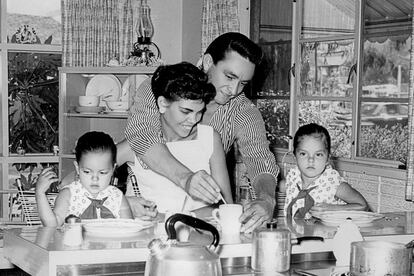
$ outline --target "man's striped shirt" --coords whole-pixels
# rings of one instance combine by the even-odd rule
[[[263,119],[260,112],[254,104],[242,94],[223,105],[220,105],[211,118],[209,124],[221,135],[221,139],[226,153],[230,150],[232,145],[236,142],[242,157],[242,161],[246,166],[249,178],[252,184],[256,176],[265,173],[269,173],[275,177],[275,182],[279,171],[275,158],[269,147],[269,143],[266,137],[266,133]],[[139,155],[144,155],[149,148],[158,143],[164,143],[161,130],[160,116],[153,93],[151,89],[151,79],[147,79],[139,87],[134,97],[134,103],[130,110],[130,114],[125,132],[125,135],[133,150]]]

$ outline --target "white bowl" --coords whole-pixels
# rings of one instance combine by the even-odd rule
[[[78,100],[79,102],[79,106],[88,107],[95,107],[99,105],[100,99],[98,96],[79,96]]]
[[[127,111],[129,107],[129,106],[128,102],[122,101],[106,101],[106,103],[109,109],[113,111]]]

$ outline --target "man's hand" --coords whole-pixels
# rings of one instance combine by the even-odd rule
[[[275,196],[276,182],[275,178],[270,174],[265,173],[256,177],[253,186],[258,196],[257,199],[244,205],[244,210],[242,215],[239,220],[243,223],[241,231],[243,231],[248,234],[258,227],[262,226],[265,222],[269,221],[273,218],[273,214],[274,208],[276,204]]]
[[[273,215],[274,204],[266,200],[258,199],[244,205],[244,210],[242,216],[239,218],[242,223],[242,227],[241,231],[247,233],[251,233],[255,229],[261,226],[265,223],[271,220]]]
[[[189,174],[188,178],[186,182],[185,190],[192,198],[199,199],[209,204],[218,203],[220,196],[220,188],[211,176],[205,170],[201,170],[194,173]]]
[[[157,211],[155,203],[153,202],[140,197],[130,196],[127,199],[134,217],[137,217],[144,220],[152,220],[156,218],[158,211]]]

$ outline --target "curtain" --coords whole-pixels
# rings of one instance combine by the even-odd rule
[[[207,46],[218,36],[224,33],[229,32],[238,32],[240,27],[239,28],[238,11],[238,0],[203,0],[202,13],[202,54],[206,50]]]
[[[61,4],[62,8],[63,43],[63,58],[62,62],[63,66],[103,66],[114,57],[120,61],[127,58],[133,46],[133,17],[135,5],[133,0],[62,0]]]
[[[414,111],[414,68],[414,20],[413,18],[412,25],[412,37],[411,42],[410,65],[410,74],[409,97],[409,116],[408,120],[409,128],[409,139],[408,143],[409,147],[408,151],[407,170],[406,198],[406,200],[410,201],[414,201],[414,123],[413,121]],[[414,6],[413,11],[414,13]]]

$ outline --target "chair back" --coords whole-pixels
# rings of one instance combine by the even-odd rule
[[[40,225],[42,224],[39,217],[37,204],[36,200],[35,191],[25,191],[23,190],[20,178],[17,178],[16,181],[18,192],[19,201],[21,202],[22,214],[22,220],[26,222],[26,224],[31,226],[34,225]],[[50,206],[53,209],[56,197],[57,197],[57,193],[50,193],[46,195]]]

